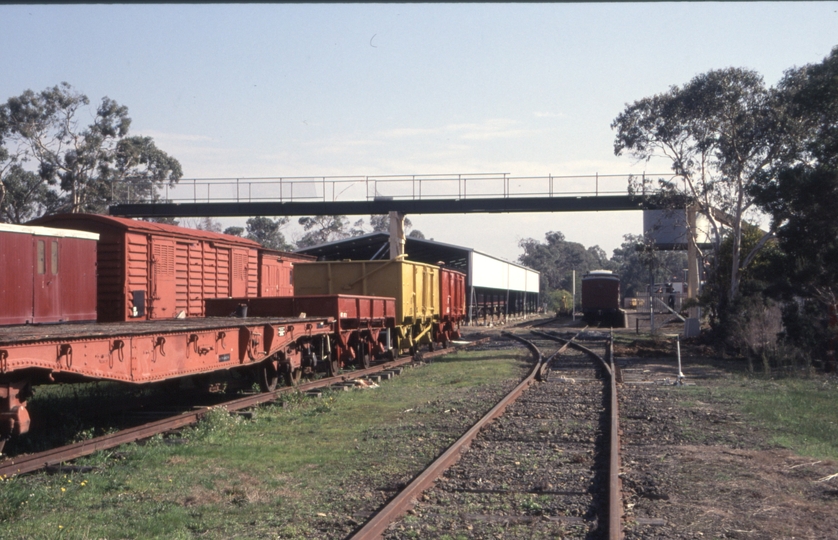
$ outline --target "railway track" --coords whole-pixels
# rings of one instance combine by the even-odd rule
[[[405,357],[374,365],[366,369],[355,370],[293,386],[286,386],[270,392],[251,395],[227,401],[208,407],[203,407],[179,413],[173,416],[76,443],[32,454],[12,457],[0,462],[0,477],[8,477],[59,466],[64,463],[93,453],[179,429],[197,422],[213,407],[223,407],[232,412],[240,411],[273,401],[283,395],[297,391],[306,392],[341,384],[374,375],[410,364],[418,360],[429,359],[447,354],[463,347],[452,347],[432,352],[421,353],[413,357]],[[465,347],[483,343],[485,339],[473,342]]]
[[[616,389],[610,335],[602,333],[586,347],[552,334],[536,332],[538,343],[508,334],[513,339],[524,341],[536,360],[528,376],[353,535],[353,540],[429,537],[461,533],[476,537],[535,538],[622,538]],[[546,360],[540,349],[560,342],[563,346]]]

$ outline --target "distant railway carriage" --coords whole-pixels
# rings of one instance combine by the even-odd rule
[[[293,269],[295,263],[316,261],[316,257],[294,253],[259,248],[259,269],[258,278],[259,288],[258,297],[281,297],[294,295],[293,280]]]
[[[588,271],[582,278],[582,309],[584,319],[590,324],[599,323],[615,327],[625,327],[625,315],[620,306],[620,279],[618,275],[606,270]]]

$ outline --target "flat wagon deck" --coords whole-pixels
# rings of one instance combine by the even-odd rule
[[[110,380],[141,384],[235,368],[254,368],[262,389],[275,389],[279,373],[300,373],[305,362],[317,362],[317,354],[322,358],[328,348],[328,337],[334,330],[334,319],[327,317],[263,317],[233,318],[215,318],[106,323],[11,326],[0,328],[0,440],[29,431],[29,418],[25,405],[34,384],[91,380]]]

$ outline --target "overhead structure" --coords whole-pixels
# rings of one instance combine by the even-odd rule
[[[509,318],[536,312],[540,304],[539,297],[540,272],[470,248],[430,240],[407,237],[404,245],[406,260],[431,264],[442,264],[447,267],[467,274],[467,319],[468,323],[487,322],[498,322]],[[377,260],[390,258],[390,235],[385,232],[375,232],[368,234],[297,250],[297,253],[316,256],[318,260],[329,261],[350,259],[355,260]]]
[[[397,260],[405,254],[405,240],[404,223],[405,215],[396,211],[389,211],[389,244],[390,260]]]
[[[648,210],[643,210],[643,226],[644,236],[654,241],[655,248],[661,250],[688,250],[688,231],[691,225],[689,221],[691,217],[696,221],[691,227],[694,232],[695,243],[702,248],[710,247],[711,228],[708,218],[703,214],[696,214],[694,209],[676,208],[678,209]]]

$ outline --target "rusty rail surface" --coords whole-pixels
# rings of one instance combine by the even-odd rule
[[[606,358],[604,359],[586,347],[555,335],[531,330],[531,333],[556,341],[565,343],[565,347],[570,346],[586,353],[597,361],[609,375],[609,410],[610,408],[608,491],[608,540],[620,540],[624,537],[622,523],[623,512],[622,497],[622,487],[619,475],[621,462],[620,453],[619,422],[618,401],[616,384],[619,377],[619,368],[615,365],[613,355],[613,330],[606,344]]]
[[[415,357],[404,357],[368,368],[340,374],[335,377],[325,378],[291,387],[285,387],[269,392],[248,396],[213,406],[199,409],[125,430],[38,453],[10,458],[0,463],[0,475],[9,477],[35,471],[120,445],[151,437],[155,435],[180,428],[198,422],[212,407],[223,407],[232,412],[275,400],[283,394],[299,391],[306,391],[329,386],[341,382],[360,378],[415,361]],[[470,346],[483,343],[489,339],[485,338],[462,346],[423,353],[417,356],[423,360],[445,355]]]
[[[523,381],[518,385],[456,441],[438,458],[426,467],[417,477],[386,505],[382,508],[361,528],[351,536],[351,540],[368,540],[380,538],[388,526],[414,506],[416,498],[436,481],[442,473],[455,463],[481,429],[494,419],[502,415],[507,406],[518,398],[533,383],[543,364],[543,356],[534,344],[520,337],[505,332],[501,334],[520,341],[529,348],[536,360],[534,367]]]
[[[611,368],[607,362],[604,359],[594,352],[586,347],[573,341],[581,332],[569,340],[561,337],[552,333],[547,333],[539,331],[531,330],[531,333],[538,336],[565,344],[565,347],[570,346],[591,356],[610,377],[612,372]]]
[[[620,453],[620,439],[617,388],[617,383],[619,368],[615,365],[613,355],[613,331],[606,345],[606,362],[611,366],[610,389],[610,420],[609,453],[609,467],[608,536],[609,540],[620,540],[624,537],[622,524],[623,510],[621,482],[619,474],[621,462]]]

